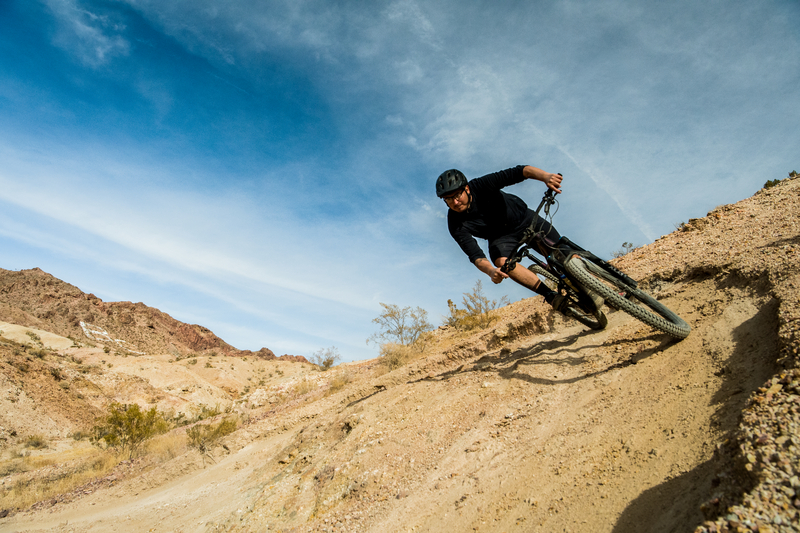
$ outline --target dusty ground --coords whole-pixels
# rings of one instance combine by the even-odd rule
[[[244,393],[246,378],[258,376],[258,368],[205,369],[205,359],[193,365],[163,357],[114,359],[110,371],[144,381],[160,407],[177,398],[196,402],[184,388],[191,382],[211,398],[238,400],[245,424],[204,457],[194,450],[153,466],[130,467],[112,480],[64,503],[47,504],[0,519],[0,531],[297,531],[501,531],[639,532],[692,531],[719,513],[738,528],[770,507],[758,531],[797,531],[800,503],[789,477],[797,478],[797,424],[799,397],[775,378],[798,365],[798,268],[800,261],[800,180],[787,180],[777,187],[688,223],[687,227],[621,259],[619,264],[692,325],[692,335],[678,343],[619,312],[610,313],[608,329],[596,333],[556,317],[536,298],[505,307],[492,329],[468,336],[440,329],[422,359],[382,376],[376,362],[342,365],[324,374],[297,363],[292,380],[316,379],[317,389],[288,402],[270,402],[269,387]],[[750,431],[778,401],[787,408],[773,428]],[[782,451],[749,458],[749,447],[777,439]],[[333,377],[347,373],[351,382],[335,394],[321,394]],[[84,352],[80,357],[98,361],[108,354]],[[785,485],[767,474],[787,472]],[[748,495],[759,494],[758,505]]]

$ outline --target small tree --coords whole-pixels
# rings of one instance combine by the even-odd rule
[[[95,427],[93,440],[98,441],[103,440],[110,447],[118,447],[124,452],[128,451],[129,459],[143,442],[156,435],[166,432],[169,427],[162,413],[157,412],[156,406],[144,412],[137,404],[124,405],[114,401],[108,408],[108,413],[104,418],[102,424]]]
[[[341,360],[341,356],[335,346],[333,346],[326,349],[321,349],[313,353],[310,357],[311,363],[317,366],[318,370],[322,371],[326,371],[332,367]]]
[[[427,321],[428,312],[421,308],[402,307],[392,304],[381,303],[380,304],[384,309],[382,313],[371,321],[380,327],[380,331],[372,335],[366,342],[372,341],[376,343],[390,342],[402,345],[412,345],[422,333],[434,327]]]
[[[478,280],[470,293],[465,293],[462,302],[465,308],[460,310],[451,300],[448,300],[448,304],[450,315],[445,318],[445,324],[464,330],[488,327],[495,319],[493,311],[499,306],[508,305],[508,300],[505,296],[499,300],[491,300],[483,293],[482,286],[482,282]]]
[[[618,258],[623,256],[631,252],[635,247],[633,243],[628,242],[624,242],[619,250],[612,252],[611,254],[613,258]]]

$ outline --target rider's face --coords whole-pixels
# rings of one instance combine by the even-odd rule
[[[469,186],[467,186],[455,195],[444,197],[445,202],[450,209],[457,212],[465,212],[469,206]]]

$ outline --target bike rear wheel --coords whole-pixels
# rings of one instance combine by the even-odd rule
[[[593,330],[601,330],[605,328],[608,322],[606,317],[602,310],[598,310],[594,312],[589,312],[582,309],[577,301],[577,294],[574,294],[571,289],[567,289],[568,301],[560,312],[566,316],[571,318],[577,321]],[[548,271],[544,269],[537,264],[534,264],[528,267],[530,271],[545,278],[544,283],[553,290],[558,290],[558,278]]]
[[[600,266],[576,255],[566,261],[565,269],[579,283],[603,297],[608,304],[627,313],[641,321],[677,339],[683,339],[689,335],[691,328],[687,323],[655,298],[643,291],[626,283],[605,270]]]

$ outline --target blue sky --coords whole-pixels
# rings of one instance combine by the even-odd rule
[[[566,176],[556,225],[560,232],[605,257],[626,241],[640,246],[674,230],[675,224],[751,195],[766,182],[800,167],[800,4],[795,1],[609,1],[375,2],[170,0],[5,0],[0,9],[0,267],[13,270],[38,267],[107,301],[141,301],[186,322],[204,325],[238,348],[304,355],[335,345],[346,361],[375,357],[378,348],[365,345],[382,302],[427,309],[434,324],[440,324],[450,298],[458,302],[480,278],[489,297],[519,299],[529,294],[509,281],[495,287],[470,264],[446,232],[444,204],[435,197],[433,184],[440,171],[455,167],[472,177],[520,164],[531,164]],[[526,182],[509,189],[535,207],[543,190],[540,183]]]

